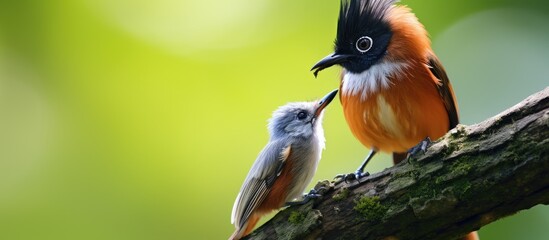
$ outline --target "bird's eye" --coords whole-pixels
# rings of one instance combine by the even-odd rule
[[[363,36],[357,40],[356,45],[357,50],[361,52],[362,53],[364,53],[371,49],[372,45],[373,46],[373,39],[367,36]]]
[[[298,119],[301,120],[305,119],[307,117],[307,113],[303,111],[302,111],[298,113],[297,116]]]

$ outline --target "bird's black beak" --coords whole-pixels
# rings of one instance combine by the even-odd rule
[[[343,63],[348,61],[350,59],[349,58],[353,55],[332,53],[319,61],[312,67],[311,71],[314,71],[314,76],[317,77],[318,72],[322,70],[330,67],[334,65]]]
[[[314,118],[316,118],[321,114],[325,107],[329,105],[329,104],[334,98],[337,95],[338,89],[336,89],[329,93],[319,101],[316,109],[314,114]]]

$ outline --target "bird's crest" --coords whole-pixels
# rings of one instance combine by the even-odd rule
[[[373,26],[387,26],[386,16],[389,9],[390,10],[398,0],[342,0],[341,2],[337,34],[336,45],[338,45],[338,41],[352,38],[354,36],[348,36],[349,33],[355,33],[359,32],[363,29],[367,29]]]

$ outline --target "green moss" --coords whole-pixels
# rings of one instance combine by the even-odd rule
[[[333,195],[332,199],[337,200],[335,201],[340,201],[348,197],[350,192],[347,188],[344,188],[342,189],[335,194]]]
[[[440,191],[436,185],[429,182],[424,184],[423,184],[417,188],[418,189],[410,193],[411,198],[412,197],[431,196],[431,197],[436,195],[436,193]]]
[[[454,192],[458,197],[463,198],[467,196],[468,191],[472,186],[472,185],[468,180],[464,179],[459,181],[454,184]]]
[[[471,174],[472,171],[475,171],[475,167],[479,167],[477,163],[480,161],[484,161],[484,159],[479,159],[478,157],[463,155],[458,159],[452,162],[449,168],[447,173],[441,176],[435,177],[435,184],[439,184],[443,183],[447,181],[452,181],[456,180],[460,178],[466,177]]]
[[[455,143],[449,143],[447,146],[446,152],[446,156],[450,155],[457,150],[458,150],[458,145]]]
[[[411,171],[410,172],[410,177],[412,177],[414,179],[418,179],[421,174],[419,171],[413,170]]]
[[[392,178],[396,179],[402,177],[409,177],[410,175],[409,171],[400,171],[402,172],[398,172],[394,173],[393,177]]]
[[[453,170],[453,171],[457,171],[456,172],[465,174],[469,172],[471,170],[472,166],[470,164],[466,163],[460,163],[462,164],[458,164]]]
[[[471,164],[467,163],[472,159],[467,158],[469,157],[464,157],[464,158],[454,164],[453,165],[451,169],[452,172],[454,176],[459,176],[468,174],[471,170],[472,168]]]
[[[355,210],[360,213],[363,217],[370,221],[376,222],[381,220],[383,218],[387,211],[387,207],[384,206],[380,204],[380,200],[379,197],[370,197],[364,196],[354,203],[356,203],[354,210]]]
[[[393,177],[391,178],[396,179],[401,178],[410,177],[414,179],[416,179],[422,174],[418,171],[413,169],[409,170],[405,170],[395,173]],[[413,165],[413,163],[410,163],[410,165]]]
[[[435,178],[435,184],[438,184],[436,185],[443,183],[445,180],[446,179],[442,176],[438,176],[440,177]]]
[[[535,137],[531,137],[525,136],[527,137],[522,137],[509,145],[508,150],[504,153],[510,155],[509,159],[513,159],[515,163],[523,162],[523,157],[526,155],[532,156],[536,156],[544,153],[545,150],[543,142],[539,143],[536,142]],[[526,143],[538,143],[536,144],[524,144]]]
[[[464,125],[457,125],[455,129],[451,130],[450,135],[451,139],[456,139],[467,135],[467,133]]]
[[[293,224],[299,224],[303,222],[305,220],[306,216],[304,213],[297,211],[292,211],[288,219],[289,222]]]

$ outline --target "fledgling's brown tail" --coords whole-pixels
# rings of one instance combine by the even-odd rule
[[[260,217],[258,214],[252,214],[248,220],[241,228],[237,228],[233,234],[229,237],[229,240],[237,240],[251,233],[258,221],[259,221]]]

